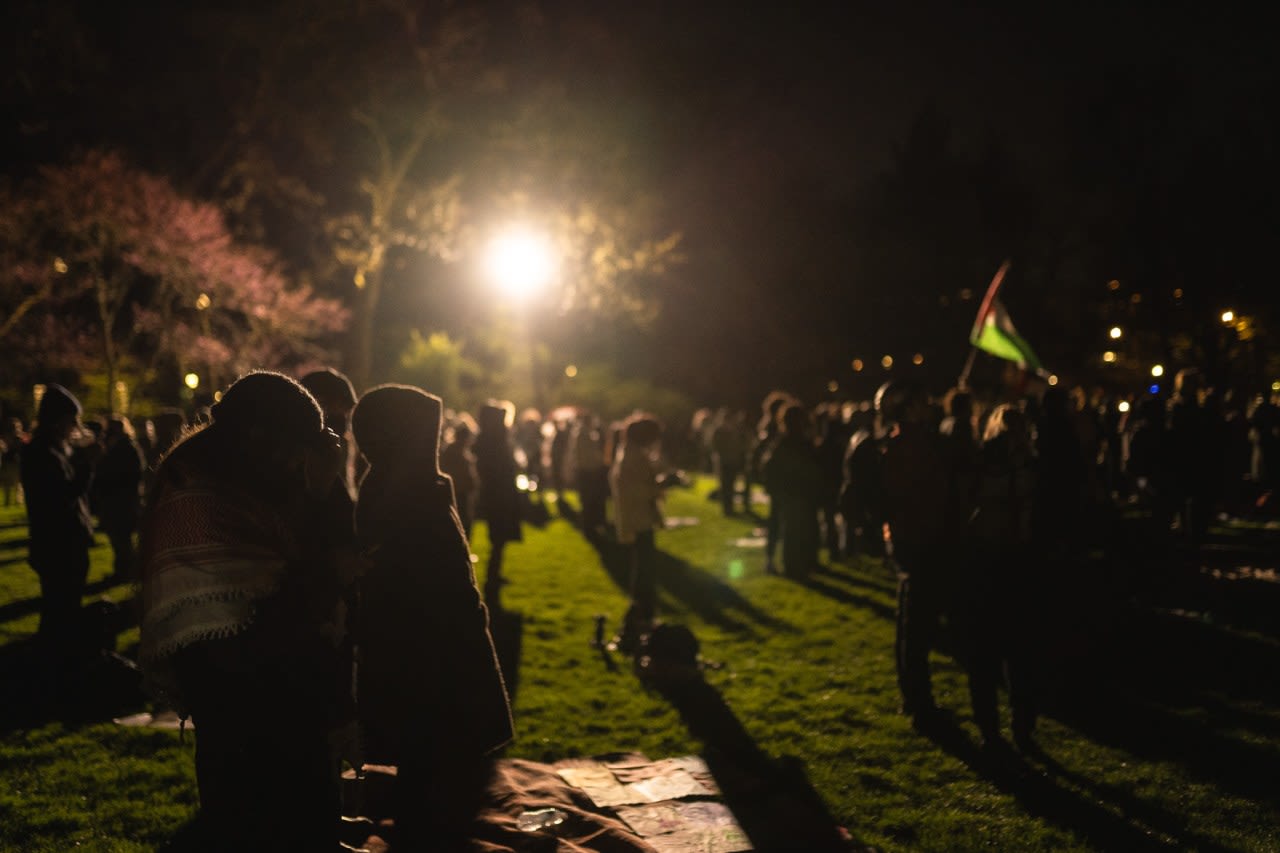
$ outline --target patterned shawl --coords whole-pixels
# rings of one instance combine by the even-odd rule
[[[142,611],[140,656],[156,690],[176,700],[176,687],[165,663],[178,651],[195,642],[232,636],[244,630],[253,621],[255,604],[279,588],[291,548],[288,534],[279,515],[241,496],[197,485],[165,489],[148,518],[143,556]]]

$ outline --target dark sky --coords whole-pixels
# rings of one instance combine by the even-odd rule
[[[1230,146],[1233,129],[1274,131],[1275,66],[1263,20],[1201,3],[796,3],[758,8],[749,3],[663,1],[628,4],[561,0],[546,5],[550,37],[546,44],[512,46],[524,57],[563,74],[571,91],[587,93],[602,106],[639,116],[636,146],[649,159],[674,225],[685,232],[690,260],[664,329],[673,348],[681,337],[707,336],[710,374],[728,371],[748,345],[792,355],[763,358],[763,366],[793,357],[807,364],[824,361],[824,353],[803,353],[802,332],[816,304],[809,290],[853,286],[842,277],[850,262],[845,214],[872,182],[893,167],[893,151],[928,105],[951,121],[958,147],[975,149],[993,140],[1006,149],[1029,183],[1049,188],[1082,135],[1105,144],[1114,128],[1085,108],[1084,95],[1127,77],[1171,72],[1187,85],[1179,109],[1209,138]],[[194,67],[185,43],[193,19],[185,6],[157,14],[143,7],[74,3],[99,59],[51,27],[36,35],[12,26],[10,92],[24,71],[42,80],[92,80],[98,61],[148,68],[147,75],[173,81],[218,70]],[[7,133],[25,143],[29,155],[95,141],[92,122],[57,114],[41,133]],[[30,1],[11,8],[56,23],[56,5]],[[139,116],[132,124],[164,127],[167,116]],[[498,19],[519,3],[493,3]]]

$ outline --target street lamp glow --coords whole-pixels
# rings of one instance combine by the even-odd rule
[[[570,364],[565,367],[564,373],[566,377],[571,378],[575,378],[578,374],[578,369],[576,365]]]
[[[1118,326],[1114,326],[1110,329],[1109,333],[1110,339],[1117,340],[1121,338],[1123,333],[1122,329]]]
[[[1223,312],[1221,316],[1221,320],[1224,324],[1228,324],[1233,322],[1235,318],[1234,311],[1228,310]]]
[[[195,372],[190,372],[184,375],[184,383],[188,389],[194,390],[199,386],[199,377]]]
[[[1103,353],[1102,358],[1105,363],[1112,363],[1116,362],[1117,358],[1117,354],[1113,351],[1107,351]]]
[[[547,237],[522,227],[513,227],[493,237],[487,248],[485,258],[486,272],[508,297],[516,299],[527,299],[550,283],[556,272],[555,254]]]
[[[892,368],[894,361],[891,355],[886,354],[881,361],[882,367],[887,370]]]
[[[1130,411],[1130,404],[1126,401],[1120,401],[1118,405],[1118,411],[1122,413],[1126,413]]]
[[[916,353],[912,359],[913,364],[917,366],[922,365],[924,361],[924,356],[920,353]]]
[[[1058,376],[1052,374],[1048,376],[1047,381],[1048,385],[1052,386],[1056,386],[1059,382]]]
[[[852,369],[856,372],[861,372],[864,368],[864,363],[861,358],[856,358],[852,360],[851,365]]]
[[[1157,378],[1161,377],[1164,373],[1164,368],[1161,364],[1157,364],[1152,366],[1151,371],[1151,375]]]

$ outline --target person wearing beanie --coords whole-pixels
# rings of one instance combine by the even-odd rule
[[[300,384],[282,374],[260,371],[238,378],[211,409],[211,421],[187,433],[162,459],[142,529],[142,622],[140,656],[147,685],[159,701],[193,720],[196,731],[196,774],[201,806],[197,821],[203,849],[325,850],[337,847],[340,810],[328,739],[331,724],[333,640],[327,628],[337,608],[343,580],[322,571],[305,548],[306,519],[318,492],[331,486],[337,473],[338,439],[324,427],[320,406]]]
[[[31,439],[22,449],[20,467],[29,523],[29,563],[40,579],[41,593],[38,641],[54,665],[47,670],[53,679],[64,673],[64,664],[87,650],[80,628],[80,603],[85,590],[89,567],[89,550],[93,543],[93,525],[88,499],[97,444],[73,448],[84,431],[80,423],[81,405],[74,395],[60,384],[49,384],[41,398]]]
[[[358,707],[369,761],[397,765],[393,810],[396,850],[463,849],[493,766],[487,756],[511,740],[513,731],[508,697],[456,507],[451,480],[439,470],[438,455],[443,412],[441,399],[409,385],[382,385],[363,394],[352,415],[353,434],[370,467],[356,498],[356,532],[372,563],[360,583]]]

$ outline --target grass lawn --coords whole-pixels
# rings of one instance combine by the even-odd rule
[[[722,517],[705,478],[671,495],[667,514],[701,521],[658,533],[662,617],[692,627],[709,662],[700,703],[674,701],[642,684],[626,660],[591,649],[594,616],[606,613],[610,633],[625,608],[624,577],[611,553],[603,557],[569,522],[556,516],[508,550],[502,604],[491,616],[515,701],[517,740],[505,755],[544,761],[634,749],[653,758],[698,753],[712,757],[748,750],[771,784],[815,794],[822,809],[860,843],[884,850],[1280,850],[1280,718],[1276,632],[1233,624],[1219,585],[1193,591],[1201,606],[1127,608],[1104,582],[1096,596],[1111,603],[1100,616],[1084,605],[1075,621],[1085,635],[1107,637],[1071,663],[1071,672],[1094,672],[1090,681],[1064,680],[1036,733],[1045,754],[996,769],[977,753],[964,676],[948,656],[934,656],[935,694],[956,719],[957,735],[930,741],[900,717],[893,663],[894,577],[879,560],[833,563],[804,584],[763,573],[763,551],[745,542],[756,522]],[[138,851],[156,849],[196,809],[192,740],[170,732],[117,727],[106,712],[95,719],[29,719],[20,714],[25,686],[5,676],[0,735],[0,851]],[[0,655],[17,647],[36,627],[37,579],[26,564],[22,510],[0,508]],[[94,549],[91,583],[108,573],[110,553],[104,544]],[[93,593],[124,601],[130,588],[104,586]],[[488,546],[482,523],[473,544],[483,566]],[[119,650],[131,654],[137,629],[120,635]],[[738,812],[750,833],[752,816]]]

